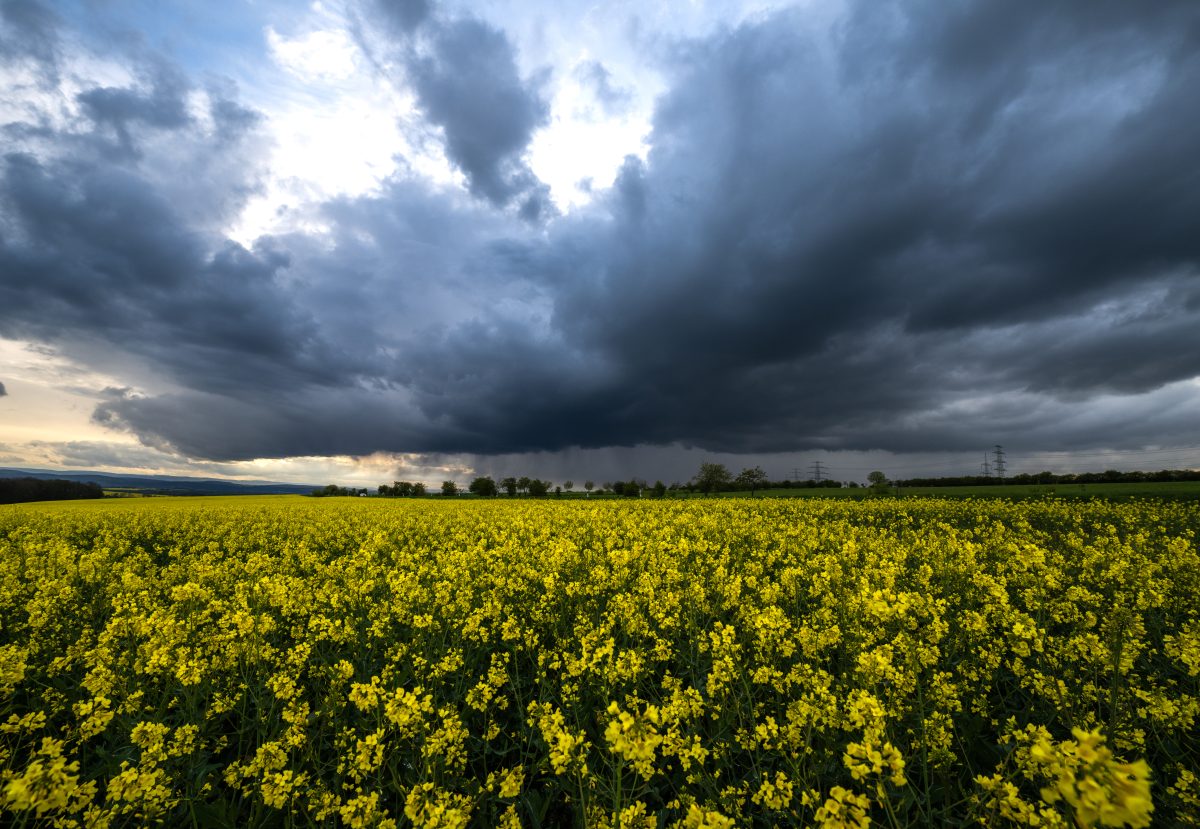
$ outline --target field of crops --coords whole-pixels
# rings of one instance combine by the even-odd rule
[[[0,821],[10,825],[113,826],[560,826],[639,827],[992,825],[1087,826],[1200,825],[1200,506],[1182,502],[711,499],[661,502],[431,501],[284,498],[152,499],[0,508]]]

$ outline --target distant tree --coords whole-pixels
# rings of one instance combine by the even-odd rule
[[[526,476],[522,476],[517,481],[517,487],[520,492],[524,494],[528,492],[531,482],[532,482],[530,478]]]
[[[760,488],[767,482],[768,478],[766,474],[759,466],[752,468],[744,468],[734,481],[736,485],[742,488],[750,490],[752,497],[758,488]]]
[[[535,478],[529,480],[527,486],[528,493],[532,496],[545,496],[549,490],[550,485],[550,481],[543,481]]]
[[[391,495],[392,491],[390,486],[386,484],[380,484],[377,489],[378,495],[382,497],[387,497]]]
[[[396,486],[396,494],[401,497],[411,497],[413,494],[413,484],[410,482],[399,482]]]
[[[427,489],[425,484],[421,482],[415,482],[412,486],[412,491],[411,493],[413,497],[424,497],[427,493]]]
[[[490,477],[476,477],[468,486],[468,491],[480,497],[492,497],[498,495],[498,490],[495,481]]]
[[[575,483],[571,480],[564,481],[563,487],[567,492],[571,492]]]
[[[554,492],[555,492],[556,497],[561,497],[562,492],[563,490],[562,486],[555,486]]]
[[[881,471],[876,470],[869,473],[868,477],[868,481],[872,490],[876,492],[881,492],[886,491],[888,484],[888,480],[885,474]]]
[[[662,481],[660,479],[654,483],[653,492],[655,498],[661,498],[665,497],[667,489]]]
[[[589,480],[584,482],[584,487],[587,493],[588,497],[590,497],[590,494],[594,487],[594,483]]]
[[[518,482],[515,477],[506,477],[500,482],[500,486],[509,497],[513,497],[517,494]]]
[[[458,488],[455,482],[451,481],[443,481],[441,485],[441,494],[444,496],[456,496],[458,493]]]
[[[706,494],[717,492],[729,485],[731,481],[731,476],[728,470],[723,464],[715,463],[702,463],[699,471],[694,479],[699,489]]]
[[[643,487],[642,483],[635,479],[628,481],[617,481],[610,484],[605,484],[605,489],[611,489],[614,495],[621,497],[640,497],[641,491]]]

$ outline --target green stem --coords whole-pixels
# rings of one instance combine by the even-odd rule
[[[1118,731],[1119,722],[1117,716],[1117,701],[1119,693],[1120,679],[1120,667],[1124,641],[1124,620],[1118,629],[1117,638],[1113,653],[1113,665],[1112,676],[1110,684],[1109,713],[1108,731],[1110,737],[1115,741]]]

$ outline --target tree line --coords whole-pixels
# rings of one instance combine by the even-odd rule
[[[392,485],[382,484],[377,487],[377,495],[384,497],[421,497],[427,495],[427,488],[425,484],[421,482],[394,481]]]
[[[778,488],[839,488],[844,485],[839,481],[771,481],[761,467],[745,468],[735,477],[724,464],[704,462],[695,476],[685,483],[675,482],[668,485],[659,480],[651,484],[645,479],[635,477],[624,481],[604,482],[598,486],[591,480],[583,483],[584,494],[590,496],[594,490],[599,494],[630,498],[641,497],[662,498],[684,493],[713,494],[730,491],[746,491],[752,494],[761,489]],[[559,487],[548,481],[526,477],[506,477],[496,481],[491,475],[473,478],[466,491],[479,497],[518,496],[576,495],[575,482],[569,479]]]
[[[0,503],[20,503],[38,501],[88,499],[103,498],[103,490],[98,484],[56,479],[47,480],[28,477],[0,478]]]
[[[376,497],[424,497],[431,494],[424,482],[411,482],[395,481],[392,485],[382,484],[378,486],[375,493]],[[342,487],[336,484],[330,484],[322,488],[313,490],[309,495],[313,497],[367,497],[372,493],[366,488]],[[440,494],[444,496],[452,496],[460,494],[459,487],[452,481],[443,481],[440,488]]]
[[[1057,484],[1146,483],[1200,481],[1200,470],[1120,471],[1114,469],[1101,472],[1055,474],[1048,471],[1034,473],[1024,473],[1000,478],[980,475],[930,478],[914,478],[896,482],[899,486],[916,487],[961,486],[980,486],[1002,484]]]
[[[335,484],[330,484],[322,488],[313,490],[310,494],[311,497],[334,497],[357,496],[366,496],[369,491],[365,488],[348,488],[339,486]]]
[[[590,480],[583,483],[583,493],[632,498],[643,497],[660,498],[696,493],[711,495],[723,492],[748,492],[752,495],[763,489],[859,488],[859,483],[833,480],[771,480],[760,467],[745,468],[735,476],[723,463],[702,463],[696,475],[687,482],[666,484],[660,480],[652,484],[640,478],[596,484]],[[873,471],[869,477],[870,490],[881,491],[891,487],[985,486],[999,483],[1022,484],[1071,484],[1200,481],[1200,470],[1162,470],[1157,472],[1108,470],[1104,472],[1055,474],[1050,472],[1022,473],[1001,479],[981,475],[923,478],[889,481],[883,472]],[[480,497],[515,497],[578,496],[574,481],[568,480],[561,485],[537,478],[508,476],[497,480],[490,476],[478,476],[463,490],[455,481],[443,481],[439,490],[432,493],[425,483],[397,481],[379,485],[375,494],[380,497],[423,497],[429,495],[455,496],[465,492]],[[314,496],[365,496],[371,493],[365,488],[345,488],[332,484],[313,492]]]
[[[771,481],[761,467],[746,468],[734,476],[724,464],[704,462],[695,476],[687,482],[674,482],[668,485],[659,480],[651,484],[645,479],[635,477],[624,481],[603,482],[598,486],[590,479],[581,486],[586,497],[592,494],[630,498],[643,497],[661,498],[688,493],[716,494],[722,492],[746,491],[752,494],[763,489],[820,488],[841,488],[843,483],[835,480],[812,481]],[[477,476],[463,490],[455,481],[443,481],[439,491],[435,492],[421,482],[395,481],[391,484],[380,484],[374,493],[375,497],[424,497],[430,495],[452,496],[467,493],[479,497],[515,497],[578,496],[574,481],[568,480],[557,486],[551,481],[525,476],[508,476],[497,480],[491,476]],[[365,488],[347,488],[330,484],[311,493],[315,497],[338,496],[364,496],[372,494]]]

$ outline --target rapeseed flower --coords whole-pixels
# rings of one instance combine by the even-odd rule
[[[175,499],[0,507],[0,821],[68,827],[185,822],[194,811],[234,823],[283,819],[319,824],[519,826],[522,820],[673,826],[915,824],[940,814],[960,824],[1080,826],[1200,825],[1200,752],[1192,736],[1200,720],[1199,505],[1181,502],[715,499],[626,503],[519,500],[460,502],[280,498],[194,501]]]

